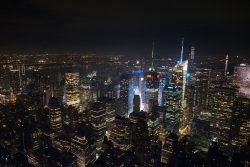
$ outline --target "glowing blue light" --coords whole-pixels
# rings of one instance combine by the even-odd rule
[[[187,78],[190,78],[190,75],[192,74],[188,73],[187,74]]]
[[[144,73],[143,72],[143,70],[134,70],[133,69],[132,74],[137,75]]]

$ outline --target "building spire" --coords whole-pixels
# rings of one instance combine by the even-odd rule
[[[227,76],[228,64],[228,54],[226,55],[225,64],[225,71],[224,76],[226,77]]]
[[[154,69],[154,45],[155,45],[153,40],[152,47],[151,60],[151,66],[152,72]]]
[[[183,59],[184,45],[184,38],[183,36],[182,41],[181,53],[180,58],[180,65],[182,63]]]

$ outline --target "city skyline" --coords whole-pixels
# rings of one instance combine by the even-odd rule
[[[104,1],[92,0],[23,0],[0,0],[0,167],[250,167],[250,61],[249,57],[250,17],[249,2],[203,0],[108,0]]]

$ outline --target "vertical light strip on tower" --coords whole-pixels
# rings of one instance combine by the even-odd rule
[[[180,62],[178,63],[182,64],[183,59],[184,45],[184,38],[182,38],[182,42],[181,55],[180,54],[181,58],[180,56]]]

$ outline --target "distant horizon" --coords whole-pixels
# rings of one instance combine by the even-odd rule
[[[91,51],[103,54],[111,54],[138,55],[142,56],[150,53],[152,42],[155,41],[159,55],[174,55],[179,54],[181,41],[181,37],[185,37],[185,49],[187,53],[191,45],[195,46],[197,50],[197,55],[203,56],[207,56],[211,55],[218,56],[228,53],[232,55],[245,57],[250,54],[250,21],[250,12],[248,9],[249,5],[247,1],[234,2],[212,1],[208,0],[200,1],[196,0],[184,1],[153,0],[123,1],[116,1],[110,0],[98,2],[97,0],[68,2],[63,0],[59,3],[52,0],[35,1],[31,0],[27,0],[23,2],[16,0],[1,0],[0,7],[1,12],[0,17],[1,22],[0,33],[0,53],[15,52],[78,52]]]
[[[113,56],[122,55],[128,57],[132,57],[136,56],[140,57],[144,57],[146,58],[151,56],[152,43],[146,43],[143,47],[141,43],[139,48],[137,50],[136,46],[132,46],[130,50],[130,48],[125,48],[125,46],[122,47],[124,48],[114,48],[112,51],[112,48],[103,46],[99,48],[96,45],[95,49],[89,49],[84,47],[81,49],[70,49],[66,48],[62,49],[56,48],[58,47],[47,49],[37,49],[39,48],[34,49],[30,48],[31,49],[1,49],[0,47],[0,55],[7,54],[61,54],[95,54],[98,56]],[[215,50],[215,48],[212,48],[204,50],[201,49],[196,45],[189,44],[185,43],[184,50],[184,58],[185,58],[190,54],[190,50],[191,46],[194,46],[196,51],[196,55],[194,56],[201,57],[224,57],[227,53],[231,56],[236,57],[237,56],[246,58],[249,56],[250,52],[248,53],[243,52],[243,54],[241,54],[242,52],[234,50],[228,51],[227,49],[223,51],[222,49],[218,50]],[[167,57],[172,58],[178,56],[179,56],[181,49],[181,45],[179,41],[179,46],[176,46],[172,48],[164,48],[163,44],[156,43],[155,50],[155,58],[163,58],[167,56]]]

